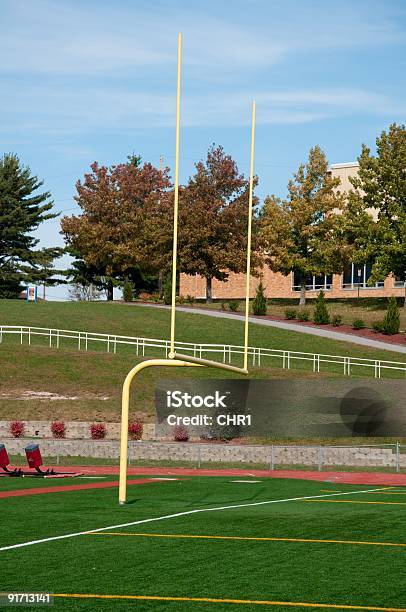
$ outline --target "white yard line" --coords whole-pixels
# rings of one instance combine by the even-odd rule
[[[16,549],[52,541],[67,539],[104,531],[132,526],[174,518],[200,513],[226,510],[238,508],[259,506],[264,505],[294,501],[298,501],[337,496],[352,495],[362,493],[368,493],[382,491],[382,486],[381,488],[336,493],[320,495],[299,497],[264,501],[235,505],[224,506],[191,510],[168,515],[145,519],[103,527],[91,530],[71,533],[57,536],[53,536],[41,539],[0,547],[0,552]]]

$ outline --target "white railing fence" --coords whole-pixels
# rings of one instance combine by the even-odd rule
[[[62,348],[62,342],[65,348],[75,348],[79,350],[96,350],[97,346],[104,345],[106,352],[115,354],[120,346],[134,347],[135,356],[150,356],[152,351],[158,349],[160,356],[163,352],[168,357],[170,346],[169,340],[118,335],[38,327],[1,325],[0,330],[0,344],[8,336],[17,336],[21,344],[30,346],[35,338],[43,338],[42,343],[51,348]],[[348,376],[361,373],[380,378],[386,371],[406,375],[406,363],[398,361],[376,360],[357,357],[330,355],[261,347],[249,347],[248,351],[252,367],[262,367],[264,360],[273,360],[273,365],[287,369],[293,369],[303,362],[307,362],[313,372],[321,372],[336,371]],[[228,363],[232,363],[233,357],[242,357],[244,348],[237,345],[180,342],[176,341],[175,350],[182,353],[190,354],[196,357],[207,357]]]

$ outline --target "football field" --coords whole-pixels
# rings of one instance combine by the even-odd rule
[[[1,592],[6,593],[53,593],[53,610],[133,610],[149,612],[173,611],[189,612],[309,609],[406,610],[406,488],[364,485],[349,485],[289,479],[246,477],[178,477],[173,479],[137,478],[137,483],[129,486],[129,503],[122,508],[117,505],[117,486],[63,491],[61,486],[115,481],[116,476],[95,479],[0,479],[0,514]],[[44,486],[51,491],[30,495]]]

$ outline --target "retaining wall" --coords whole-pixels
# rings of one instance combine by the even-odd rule
[[[259,446],[219,444],[162,442],[142,442],[129,442],[129,460],[174,461],[191,462],[195,464],[214,462],[251,463],[271,465],[346,466],[396,468],[396,446],[390,447],[326,447],[265,445]],[[30,442],[39,441],[43,457],[56,456],[61,457],[76,456],[119,459],[119,440],[76,440],[66,439],[62,440],[30,438],[4,440],[9,454],[24,454],[24,448]],[[406,468],[406,455],[399,454],[399,466]]]

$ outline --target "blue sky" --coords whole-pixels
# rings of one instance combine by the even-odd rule
[[[174,140],[177,32],[182,31],[184,40],[181,151],[181,180],[186,180],[193,171],[193,162],[203,158],[211,143],[221,144],[236,159],[241,170],[247,172],[249,163],[250,107],[253,98],[257,99],[256,171],[260,179],[258,195],[262,198],[270,192],[284,197],[288,179],[315,143],[324,149],[331,164],[355,160],[363,142],[373,148],[376,136],[392,122],[405,123],[406,110],[406,3],[402,0],[342,0],[336,3],[314,0],[234,0],[198,2],[194,0],[116,0],[0,0],[2,35],[0,39],[1,117],[0,132],[2,153],[12,151],[41,178],[52,193],[56,209],[71,215],[75,210],[74,185],[94,160],[107,164],[122,162],[133,151],[157,165],[162,154],[166,165],[172,166],[174,159]],[[62,244],[57,220],[45,223],[38,231],[43,245]]]

